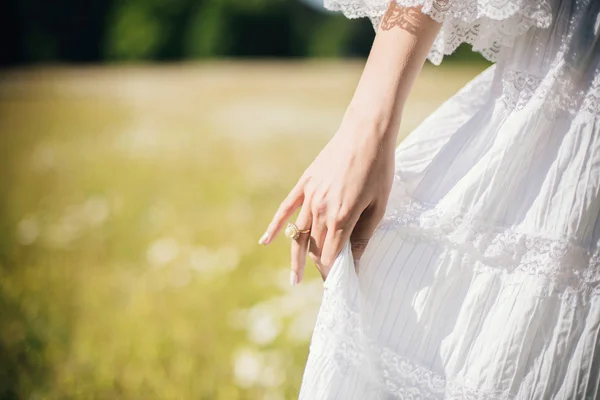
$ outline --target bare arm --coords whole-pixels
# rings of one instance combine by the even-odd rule
[[[389,136],[394,143],[397,137],[403,107],[414,83],[421,70],[429,50],[439,30],[441,25],[422,13],[416,8],[402,8],[392,1],[380,25],[364,70],[344,120],[354,120],[358,119],[374,125],[377,133]]]
[[[265,245],[271,242],[294,212],[301,207],[296,223],[300,229],[310,229],[310,234],[304,234],[292,242],[291,284],[296,284],[302,279],[307,250],[325,279],[335,259],[348,239],[351,241],[354,258],[359,259],[384,213],[392,183],[394,170],[394,150],[403,107],[414,82],[422,67],[427,54],[440,27],[438,23],[423,14],[416,8],[402,8],[391,2],[378,31],[358,86],[337,132],[305,172],[287,197],[281,204],[266,232],[258,242]]]

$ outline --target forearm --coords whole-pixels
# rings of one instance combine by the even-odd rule
[[[371,51],[355,93],[343,121],[363,126],[368,125],[369,133],[383,139],[395,143],[400,122],[402,110],[411,89],[423,65],[429,50],[440,28],[440,24],[420,12],[418,8],[401,8],[392,1],[376,35]]]

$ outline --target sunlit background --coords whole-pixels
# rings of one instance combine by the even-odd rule
[[[321,0],[88,0],[9,0],[0,4],[0,347],[0,399],[291,399],[296,398],[323,284],[310,264],[305,282],[294,288],[288,286],[288,241],[282,237],[266,249],[256,244],[280,201],[337,127],[359,76],[374,33],[367,20],[350,21],[322,10]],[[400,137],[404,136],[435,108],[487,65],[465,48],[439,68],[426,65],[405,111]]]

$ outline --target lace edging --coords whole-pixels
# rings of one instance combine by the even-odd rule
[[[591,81],[583,83],[579,81],[572,75],[567,73],[563,64],[559,64],[542,76],[525,71],[510,69],[504,72],[502,93],[500,98],[505,108],[512,111],[520,111],[530,107],[532,100],[542,104],[532,106],[541,109],[547,119],[551,120],[565,116],[572,117],[580,114],[586,117],[600,115],[600,70],[596,73]]]
[[[442,0],[394,0],[402,7],[415,7],[420,6],[422,12],[443,25],[429,53],[428,58],[434,65],[439,65],[445,55],[452,54],[461,43],[467,43],[473,45],[473,50],[479,52],[490,61],[496,61],[502,48],[513,44],[516,37],[521,35],[532,27],[548,28],[552,21],[552,12],[547,0],[536,1],[522,0],[464,0],[460,1]],[[326,8],[332,11],[339,11],[349,18],[357,18],[368,17],[377,28],[391,0],[325,0],[324,4]]]
[[[465,260],[478,263],[485,267],[499,268],[508,272],[518,271],[544,278],[553,283],[553,289],[564,294],[583,292],[595,295],[600,293],[600,249],[591,252],[572,240],[548,238],[497,227],[468,212],[449,210],[424,204],[408,196],[401,178],[396,174],[386,214],[378,227],[379,230],[394,230],[406,240],[435,242],[460,251],[464,254]]]
[[[333,360],[334,364],[344,370],[345,364],[359,367],[362,374],[368,374],[373,387],[378,387],[397,398],[415,400],[428,399],[442,395],[448,400],[463,400],[467,398],[475,398],[485,400],[513,400],[514,396],[508,392],[482,389],[460,379],[449,379],[424,366],[416,364],[411,360],[398,354],[391,349],[377,345],[366,336],[360,327],[361,323],[358,313],[350,308],[340,297],[326,289],[310,346],[310,353]],[[337,339],[337,343],[331,343],[331,338]]]

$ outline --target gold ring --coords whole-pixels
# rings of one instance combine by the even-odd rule
[[[297,225],[293,223],[288,223],[288,224],[284,232],[287,237],[293,240],[297,240],[300,236],[301,234],[305,234],[310,232],[310,229],[305,229],[303,230],[299,229]]]

